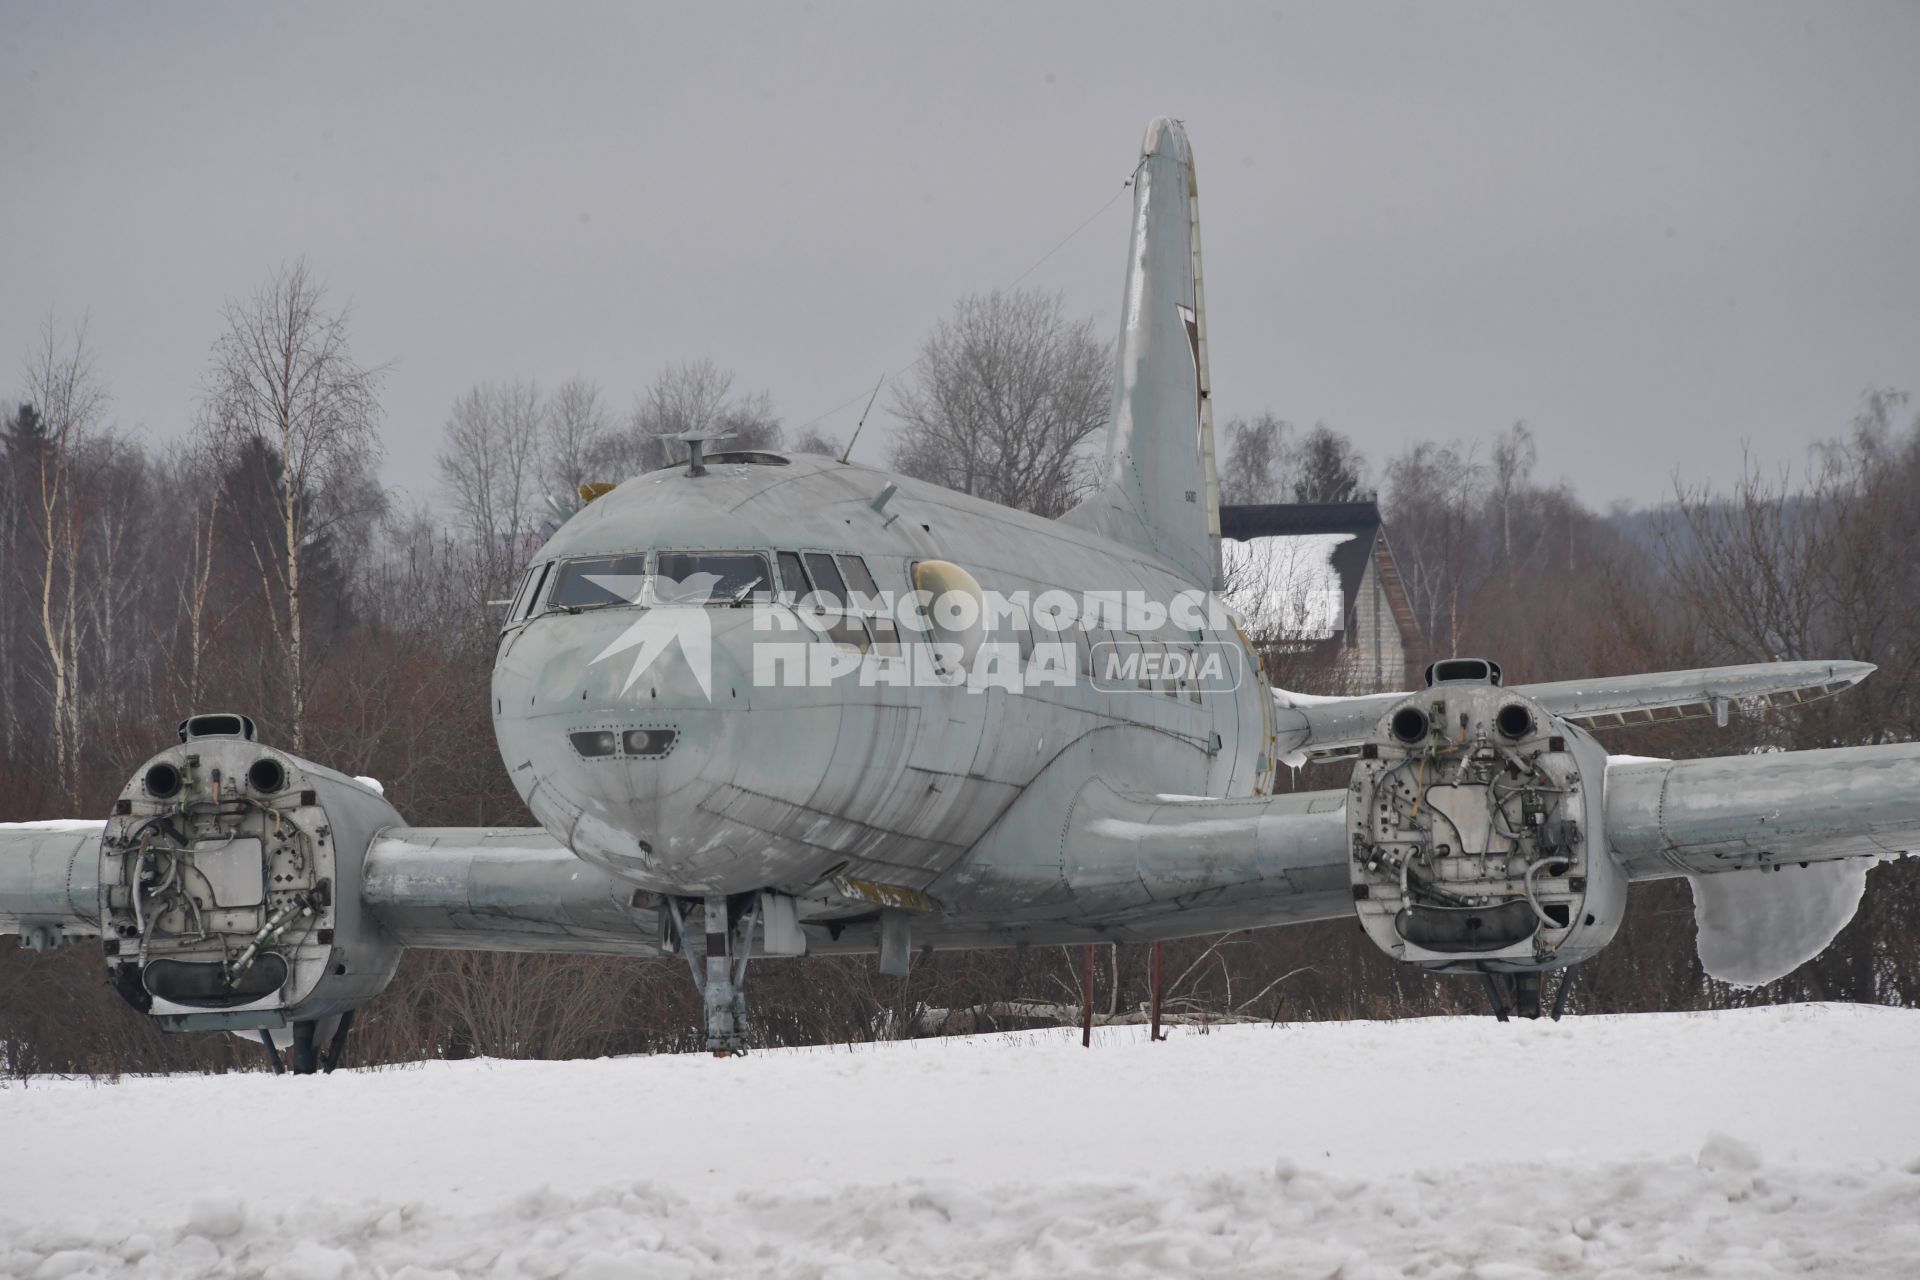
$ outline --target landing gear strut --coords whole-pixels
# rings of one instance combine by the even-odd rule
[[[324,1050],[320,1048],[317,1036],[323,1021],[305,1020],[294,1022],[291,1029],[291,1039],[284,1061],[271,1031],[262,1030],[259,1035],[274,1074],[308,1075],[318,1073],[330,1073],[341,1063],[354,1016],[351,1010],[334,1018],[332,1029]]]
[[[743,985],[760,907],[759,894],[708,897],[700,900],[705,942],[702,952],[697,952],[687,924],[687,910],[681,901],[670,899],[668,903],[676,935],[702,997],[706,1018],[706,1048],[718,1058],[747,1052],[747,1019]]]
[[[1493,1014],[1501,1022],[1507,1022],[1511,1013],[1528,1020],[1537,1020],[1542,1014],[1542,976],[1539,971],[1510,974],[1481,973]],[[1550,1016],[1556,1022],[1562,1017],[1573,982],[1574,970],[1570,967],[1561,972]]]

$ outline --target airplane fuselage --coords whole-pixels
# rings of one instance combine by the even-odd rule
[[[505,765],[534,817],[577,854],[646,890],[683,896],[771,889],[798,894],[835,877],[928,892],[957,907],[969,892],[964,860],[1028,862],[1047,853],[1015,818],[1022,793],[1045,774],[1072,788],[1097,776],[1109,787],[1219,797],[1250,796],[1270,785],[1270,703],[1256,659],[1232,624],[1126,630],[1122,614],[1097,627],[1087,598],[1164,602],[1207,594],[1161,560],[1096,535],[908,479],[809,455],[734,463],[722,455],[700,476],[683,466],[635,478],[578,512],[539,552],[502,638],[493,681],[495,726]],[[942,684],[909,651],[929,636],[902,629],[894,646],[870,625],[859,645],[805,628],[785,603],[613,603],[574,609],[554,605],[561,565],[588,564],[666,573],[676,552],[757,554],[777,577],[830,557],[859,559],[881,593],[910,593],[915,565],[935,560],[963,566],[987,594],[1022,602],[1021,614],[987,636],[1008,659],[991,679]],[[1203,680],[1137,665],[1124,686],[1090,677],[1089,661],[1183,652],[1231,659],[1230,678]],[[618,643],[647,609],[699,612],[664,650]],[[1079,620],[1054,633],[1036,615],[1068,600]],[[708,635],[712,652],[704,686],[687,650]],[[778,579],[780,597],[804,595],[807,584]]]

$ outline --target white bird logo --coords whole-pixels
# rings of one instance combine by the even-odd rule
[[[642,608],[640,613],[626,629],[589,662],[591,666],[623,651],[639,647],[620,693],[625,694],[676,639],[689,668],[706,699],[712,700],[712,667],[711,626],[705,606],[714,600],[713,587],[722,579],[717,575],[700,571],[682,581],[651,575],[588,575],[586,580]]]

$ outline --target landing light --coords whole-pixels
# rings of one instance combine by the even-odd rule
[[[569,734],[570,741],[577,753],[586,758],[599,758],[613,755],[617,745],[616,735],[610,730],[577,732]]]

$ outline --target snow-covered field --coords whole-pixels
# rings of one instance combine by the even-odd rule
[[[1920,1274],[1920,1013],[1837,1005],[1718,1014],[1569,1019],[1557,1025],[1454,1019],[1182,1032],[1155,1046],[1134,1030],[1102,1032],[1090,1053],[1068,1032],[761,1053],[747,1059],[641,1058],[563,1063],[473,1062],[300,1078],[267,1076],[13,1083],[0,1089],[0,1276],[518,1277],[1279,1275],[1284,1276],[1774,1275],[1901,1276]]]

